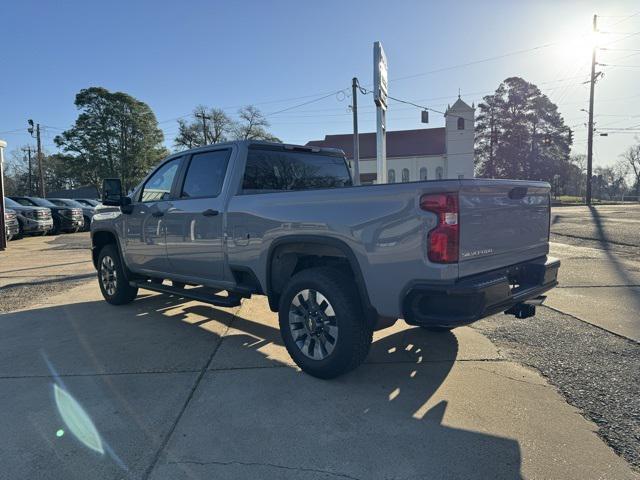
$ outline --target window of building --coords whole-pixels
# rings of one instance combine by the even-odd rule
[[[389,169],[388,172],[388,183],[395,183],[396,181],[395,169]]]
[[[215,197],[219,195],[221,190],[224,179],[231,150],[225,149],[195,154],[191,159],[185,178],[181,194],[181,198]]]
[[[148,179],[143,188],[140,198],[142,202],[149,202],[167,200],[170,196],[171,188],[181,160],[179,157],[166,163],[156,170],[154,174]]]
[[[426,167],[421,167],[420,170],[420,180],[428,180],[428,171]]]
[[[439,180],[443,178],[443,168],[440,166],[436,168],[436,178]]]
[[[319,153],[253,148],[249,150],[243,183],[243,190],[247,193],[290,190],[302,190],[318,188],[331,188],[352,186],[352,179],[344,158],[324,153]]]
[[[403,168],[402,173],[402,182],[409,182],[410,180],[410,174],[409,169],[405,168]]]
[[[460,130],[464,130],[465,128],[465,119],[461,117],[458,117],[457,122],[457,129]]]

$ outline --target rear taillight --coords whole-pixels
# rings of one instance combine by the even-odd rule
[[[423,195],[420,200],[420,206],[422,210],[431,212],[437,214],[437,225],[428,234],[428,258],[431,262],[438,263],[453,263],[458,262],[459,256],[458,252],[459,248],[459,225],[458,220],[459,206],[457,193],[440,193]]]

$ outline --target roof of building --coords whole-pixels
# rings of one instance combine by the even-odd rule
[[[456,101],[452,106],[448,107],[445,116],[451,112],[458,112],[465,111],[470,112],[474,111],[474,107],[470,106],[459,97]]]
[[[446,153],[445,142],[445,127],[438,128],[405,130],[387,132],[386,142],[387,158],[434,155],[442,155]],[[326,135],[324,139],[307,142],[306,146],[327,147],[339,148],[344,151],[348,159],[353,158],[353,134],[342,134],[340,135]],[[360,158],[376,158],[376,133],[361,133],[359,137]]]

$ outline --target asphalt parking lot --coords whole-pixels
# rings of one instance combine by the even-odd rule
[[[601,410],[621,412],[600,397],[600,407],[583,388],[590,390],[612,371],[619,377],[617,403],[637,402],[637,385],[624,385],[637,376],[638,344],[627,338],[549,308],[527,323],[511,324],[502,314],[447,334],[431,334],[402,323],[376,333],[371,353],[363,367],[334,381],[321,381],[303,374],[293,364],[281,342],[275,315],[268,310],[265,299],[256,297],[231,310],[144,291],[134,303],[119,308],[108,305],[101,298],[86,251],[87,234],[25,239],[0,255],[0,311],[7,312],[0,316],[0,405],[3,411],[4,435],[0,441],[3,463],[0,478],[132,478],[139,479],[244,478],[366,479],[373,478],[514,478],[613,479],[640,478],[631,465],[638,451],[638,421],[597,416]],[[606,343],[612,354],[587,373],[593,384],[580,380],[586,373],[578,367]],[[591,342],[589,352],[566,352],[572,338]],[[618,370],[610,370],[611,357],[626,355]],[[565,355],[554,357],[549,352],[555,338]],[[597,396],[615,397],[603,390]],[[624,438],[613,438],[622,430]]]

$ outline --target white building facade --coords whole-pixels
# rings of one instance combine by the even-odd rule
[[[425,129],[394,131],[387,132],[387,162],[389,183],[425,180],[460,178],[472,178],[474,173],[474,128],[475,110],[459,98],[445,113],[445,127]],[[376,144],[375,133],[360,134],[360,168],[361,184],[374,183],[376,178]],[[344,151],[351,166],[353,159],[353,134],[327,135],[324,140],[307,142],[307,145],[314,146],[339,148]]]

